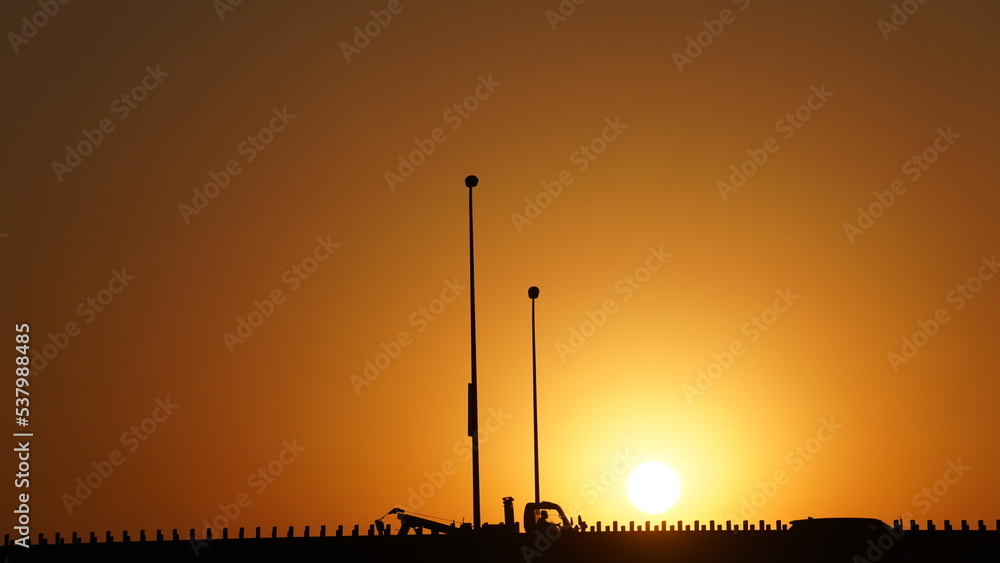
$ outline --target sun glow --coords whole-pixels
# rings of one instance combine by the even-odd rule
[[[681,484],[678,475],[672,468],[660,462],[650,461],[640,465],[633,470],[627,481],[626,488],[629,499],[636,508],[648,514],[657,514],[667,511],[675,505],[681,493]]]

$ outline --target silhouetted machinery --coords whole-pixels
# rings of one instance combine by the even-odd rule
[[[563,509],[556,503],[547,501],[526,503],[523,514],[524,532],[528,534],[542,533],[554,539],[564,533],[586,530],[586,525],[581,516],[577,516],[577,522],[575,526],[572,518],[568,518]],[[456,526],[454,521],[448,524],[446,520],[422,514],[408,513],[403,508],[394,508],[374,522],[379,535],[387,535],[388,528],[383,519],[391,515],[396,515],[399,522],[398,535],[406,535],[412,528],[420,534],[424,528],[434,533],[450,534],[472,533],[473,529],[470,523],[463,523]],[[513,497],[503,497],[504,522],[499,524],[483,524],[481,529],[485,532],[517,533],[519,525],[514,518]]]
[[[504,521],[501,525],[480,524],[479,487],[479,456],[477,363],[476,356],[475,288],[472,210],[472,189],[478,185],[478,177],[470,175],[465,178],[465,185],[469,190],[470,307],[471,343],[471,381],[468,385],[468,436],[472,438],[472,448],[473,524],[463,523],[457,527],[453,521],[414,513],[408,513],[402,508],[394,508],[374,522],[379,535],[387,535],[388,527],[383,521],[385,517],[395,514],[400,522],[398,535],[405,535],[413,528],[418,534],[425,528],[433,532],[447,534],[498,531],[502,533],[518,533],[518,525],[514,518],[513,497],[503,497]],[[535,367],[535,324],[534,301],[539,295],[540,291],[538,287],[533,286],[528,289],[528,296],[532,303],[531,315],[534,430],[534,484],[535,502],[526,503],[523,515],[525,532],[529,534],[542,533],[554,539],[564,532],[586,531],[586,524],[578,514],[577,528],[557,503],[540,501],[539,484],[537,403],[537,375]],[[558,521],[551,519],[551,511],[558,515]]]
[[[465,523],[456,527],[453,521],[450,525],[440,521],[427,518],[413,514],[407,514],[405,510],[397,507],[390,510],[387,514],[375,521],[376,528],[379,535],[386,535],[387,531],[387,527],[383,520],[386,516],[395,514],[400,522],[398,535],[406,535],[412,527],[419,531],[425,528],[434,532],[447,534],[449,533],[466,532],[472,529],[471,524]]]

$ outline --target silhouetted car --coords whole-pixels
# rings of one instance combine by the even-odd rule
[[[790,521],[790,531],[795,533],[824,536],[867,535],[879,535],[892,528],[879,519],[871,518],[848,518],[844,517],[828,518],[814,518],[810,518]]]

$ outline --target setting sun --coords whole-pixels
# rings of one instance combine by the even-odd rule
[[[200,561],[224,559],[242,530],[259,557],[291,559],[300,537],[341,559],[393,559],[397,544],[365,536],[406,531],[420,545],[443,545],[431,532],[517,533],[535,552],[508,559],[571,560],[583,547],[621,545],[621,559],[641,560],[638,550],[660,545],[673,559],[713,559],[686,539],[724,547],[759,541],[740,535],[721,543],[694,530],[791,527],[792,520],[852,517],[902,522],[915,551],[926,536],[1000,544],[1000,408],[1000,191],[997,187],[1000,2],[721,0],[714,2],[452,1],[278,2],[78,2],[19,0],[0,3],[6,46],[4,178],[0,199],[0,317],[6,327],[8,395],[6,475],[0,502],[7,540],[42,548],[27,560],[82,559],[107,539],[112,559],[157,560],[117,549],[209,551]],[[545,522],[526,533],[525,505],[546,501],[547,523],[602,533],[564,541]],[[647,528],[651,535],[618,541],[603,532]],[[430,514],[445,527],[402,526]],[[910,559],[907,546],[878,559]]]
[[[673,507],[679,498],[681,490],[680,480],[676,472],[665,464],[653,460],[639,465],[629,476],[626,487],[629,499],[636,508],[648,514],[658,514],[666,511]]]

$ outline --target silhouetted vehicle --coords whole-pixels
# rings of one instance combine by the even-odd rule
[[[524,509],[523,518],[525,533],[532,534],[537,530],[551,537],[556,537],[566,532],[575,531],[572,519],[567,517],[564,511],[558,504],[546,501],[536,503],[532,502],[526,504]],[[550,519],[552,511],[559,515],[559,521],[554,521]],[[542,519],[543,513],[547,518]],[[583,525],[581,517],[581,525]]]
[[[553,539],[564,533],[587,529],[582,517],[578,517],[579,523],[575,528],[572,519],[567,517],[564,511],[558,504],[546,501],[537,503],[531,502],[526,504],[524,510],[524,532],[531,535],[539,531]],[[399,522],[398,535],[405,535],[412,529],[426,529],[436,533],[446,534],[467,533],[472,531],[471,523],[463,523],[457,526],[453,523],[425,518],[421,515],[409,514],[403,508],[394,508],[374,522],[379,535],[387,535],[386,525],[382,520],[387,516],[396,515]],[[487,532],[518,533],[518,524],[514,521],[513,498],[507,497],[503,498],[505,522],[498,524],[483,524],[482,529]],[[549,519],[554,512],[559,517],[558,521],[548,519],[541,521],[542,513],[547,513]]]
[[[427,529],[437,533],[447,534],[454,533],[463,533],[471,531],[471,524],[467,523],[463,523],[456,527],[454,523],[450,524],[406,513],[405,510],[397,507],[392,509],[385,515],[381,518],[375,521],[376,529],[379,535],[386,535],[386,527],[382,519],[390,515],[395,514],[400,523],[398,535],[406,535],[410,529],[414,528]]]
[[[892,528],[879,519],[869,518],[853,518],[845,517],[823,518],[814,518],[810,517],[806,519],[792,520],[790,529],[792,533],[822,536],[869,535],[879,535]]]

